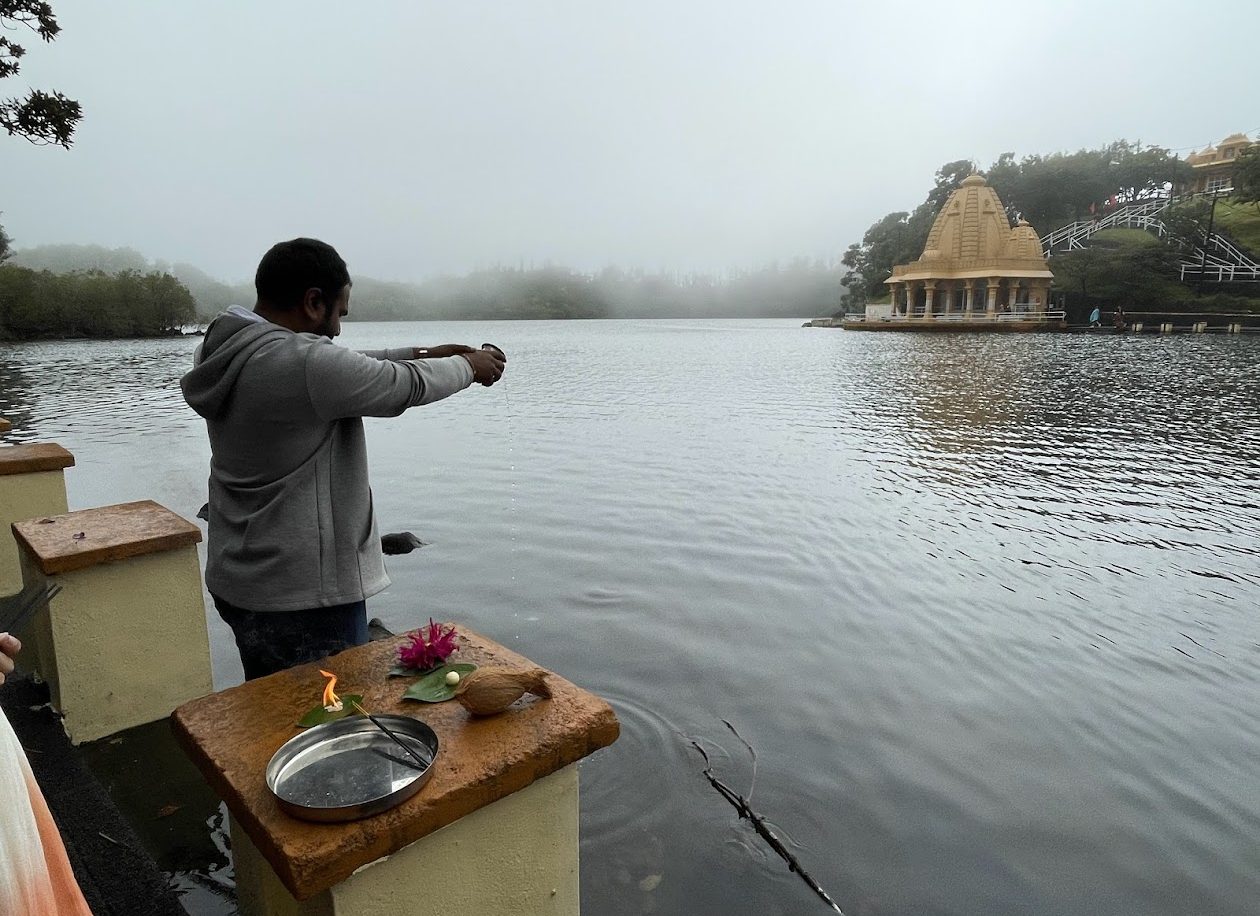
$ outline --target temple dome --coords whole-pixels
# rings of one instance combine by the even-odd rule
[[[932,225],[921,257],[911,263],[895,266],[886,283],[925,279],[961,279],[987,277],[1052,279],[1036,230],[1024,220],[1012,228],[1000,197],[981,175],[974,174],[964,179],[959,187],[951,193]]]
[[[1011,229],[1006,244],[1006,256],[1010,258],[1027,259],[1043,259],[1041,242],[1035,230],[1027,221],[1020,219],[1016,227]]]
[[[1009,231],[1009,224],[1002,204],[997,194],[979,174],[973,174],[964,180],[959,188],[951,194],[933,224],[920,260],[956,260],[1000,257]]]

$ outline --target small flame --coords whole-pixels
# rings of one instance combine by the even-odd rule
[[[323,704],[326,708],[331,707],[341,708],[341,701],[334,689],[338,680],[337,676],[327,671],[321,669],[320,674],[330,679],[326,684],[323,691]]]

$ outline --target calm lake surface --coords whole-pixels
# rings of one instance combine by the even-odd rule
[[[395,631],[446,618],[493,637],[613,702],[623,737],[583,765],[583,911],[592,914],[803,914],[827,910],[705,782],[692,738],[706,746],[719,776],[746,795],[848,914],[1244,914],[1260,912],[1260,340],[1220,336],[952,335],[860,334],[767,320],[349,324],[341,342],[354,347],[494,341],[511,357],[504,383],[367,425],[381,531],[412,530],[433,546],[389,562],[394,585],[368,606]],[[0,347],[0,414],[15,420],[15,439],[57,440],[77,455],[66,479],[72,508],[151,497],[190,518],[204,501],[208,454],[202,422],[184,406],[177,386],[197,339],[51,344]],[[217,685],[241,679],[227,628],[210,615]],[[755,793],[752,760],[723,718],[757,751]]]

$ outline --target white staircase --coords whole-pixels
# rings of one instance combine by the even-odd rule
[[[1150,232],[1162,238],[1170,233],[1161,216],[1169,206],[1192,199],[1192,195],[1179,197],[1162,196],[1140,199],[1122,204],[1106,215],[1096,219],[1077,221],[1059,228],[1041,238],[1044,255],[1049,259],[1056,253],[1085,249],[1096,232],[1114,228],[1134,228]],[[1180,262],[1180,279],[1200,279],[1215,282],[1260,282],[1260,263],[1215,232],[1198,242],[1191,254]]]

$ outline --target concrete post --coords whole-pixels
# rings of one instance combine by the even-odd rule
[[[63,724],[73,744],[94,740],[127,728],[164,718],[183,702],[210,693],[213,687],[197,545],[202,535],[197,527],[150,500],[22,521],[13,525],[26,585],[55,581],[63,587],[61,593],[36,615],[31,630],[36,666],[50,687],[53,704],[64,716]]]
[[[61,446],[49,443],[0,447],[0,597],[14,594],[22,590],[22,577],[18,550],[11,528],[13,522],[67,512],[67,500],[64,479],[64,469],[75,464],[73,456]]]
[[[233,817],[230,823],[238,902],[242,916],[404,916],[415,911],[415,901],[433,900],[435,880],[442,887],[440,912],[476,914],[483,916],[579,916],[579,770],[574,763],[355,872],[349,878],[308,899],[296,900]]]

